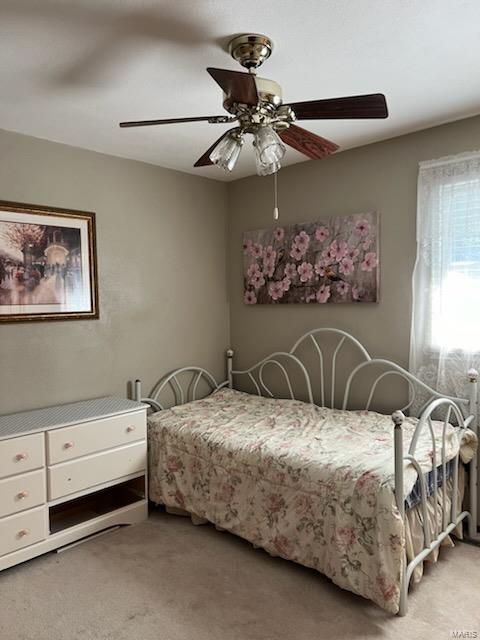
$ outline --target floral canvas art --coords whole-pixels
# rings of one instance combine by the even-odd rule
[[[339,303],[378,302],[379,259],[378,252],[378,213],[369,213],[332,217],[313,222],[245,232],[243,241],[244,279],[244,302],[249,305],[283,303],[312,303],[316,304]]]

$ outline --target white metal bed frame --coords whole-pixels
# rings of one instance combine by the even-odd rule
[[[405,523],[404,466],[406,462],[413,465],[419,476],[424,549],[405,566],[401,589],[399,615],[406,615],[407,609],[408,587],[415,567],[440,546],[443,540],[466,518],[468,525],[468,538],[478,543],[477,524],[477,454],[469,464],[469,510],[459,512],[458,493],[459,452],[453,460],[453,476],[451,506],[447,512],[446,499],[446,485],[442,493],[441,518],[441,531],[438,526],[438,466],[442,466],[442,478],[446,478],[446,430],[453,415],[457,425],[459,444],[467,427],[477,434],[478,402],[478,372],[472,369],[468,371],[469,398],[447,397],[436,391],[397,364],[382,358],[373,358],[358,340],[344,331],[333,328],[319,328],[308,332],[299,338],[290,350],[274,352],[247,369],[237,371],[233,367],[233,350],[227,349],[227,379],[220,384],[206,369],[195,366],[187,366],[173,371],[160,380],[149,397],[142,397],[140,379],[134,382],[134,400],[148,403],[155,412],[167,408],[160,401],[163,392],[168,388],[173,392],[175,406],[196,399],[200,381],[206,382],[211,392],[224,387],[234,388],[234,377],[246,376],[258,395],[275,396],[264,380],[266,367],[276,367],[283,377],[291,399],[297,399],[287,367],[292,365],[300,374],[308,402],[315,404],[311,377],[307,368],[298,355],[302,347],[311,346],[318,359],[319,383],[319,406],[327,406],[327,395],[331,407],[335,409],[335,393],[338,355],[347,342],[357,349],[362,361],[350,372],[346,381],[340,408],[347,409],[350,399],[352,384],[359,374],[374,366],[386,369],[373,380],[365,407],[369,410],[380,382],[393,374],[407,381],[410,392],[409,402],[400,410],[393,411],[394,441],[395,496],[398,510]],[[434,513],[435,525],[432,532],[427,512],[427,502],[428,498],[425,477],[415,456],[416,448],[421,432],[428,428],[432,439],[432,462]],[[419,420],[408,448],[408,453],[404,454],[402,425],[405,418],[403,413],[413,405],[419,388],[429,397],[422,407]],[[326,364],[323,350],[319,342],[319,336],[333,336],[337,341],[330,363],[330,394],[326,388]],[[446,414],[444,419],[441,451],[437,451],[432,422],[432,414],[441,407]],[[192,376],[185,390],[182,384],[184,373]]]

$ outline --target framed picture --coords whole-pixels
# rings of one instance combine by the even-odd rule
[[[379,286],[379,218],[377,213],[370,212],[354,215],[329,217],[314,222],[274,227],[266,229],[245,232],[243,240],[244,302],[248,305],[298,303],[325,304],[338,303],[367,303],[378,302]]]
[[[0,322],[77,319],[87,319],[98,318],[98,303],[95,228],[95,213],[85,212],[9,202],[0,201]]]

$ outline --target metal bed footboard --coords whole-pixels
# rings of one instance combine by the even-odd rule
[[[459,512],[458,495],[459,451],[453,460],[453,484],[450,509],[446,509],[446,434],[451,418],[455,418],[459,445],[468,427],[477,434],[478,402],[478,374],[474,369],[468,372],[469,398],[458,398],[445,396],[430,387],[397,364],[382,358],[372,358],[360,342],[348,333],[335,328],[320,328],[308,332],[299,338],[290,350],[274,352],[247,369],[235,369],[233,365],[234,352],[231,348],[226,351],[227,380],[219,383],[206,369],[194,366],[183,367],[168,374],[155,387],[149,397],[142,397],[140,379],[134,382],[134,398],[149,404],[154,412],[166,408],[160,396],[169,388],[173,394],[175,405],[197,399],[199,383],[205,382],[210,393],[225,387],[234,388],[236,378],[245,378],[258,396],[277,397],[265,380],[266,369],[279,371],[291,399],[307,399],[308,403],[335,408],[339,355],[346,344],[352,347],[361,360],[347,376],[339,408],[346,410],[350,403],[352,388],[357,379],[370,370],[383,369],[372,382],[364,408],[369,411],[379,386],[387,377],[396,376],[404,380],[409,386],[409,402],[401,409],[393,412],[394,438],[395,498],[402,521],[406,524],[404,476],[405,465],[413,465],[419,477],[424,540],[424,549],[408,563],[405,549],[404,571],[402,576],[399,615],[406,615],[407,609],[408,587],[415,567],[437,548],[448,535],[466,518],[468,525],[468,538],[478,542],[477,525],[477,453],[469,464],[469,510]],[[428,429],[432,439],[432,468],[433,480],[434,526],[431,530],[427,512],[428,497],[425,478],[415,454],[419,438],[424,429]],[[403,430],[404,414],[415,402],[419,390],[427,397],[420,410],[420,417],[408,449],[408,453],[404,453]],[[441,450],[437,451],[431,414],[440,409],[445,412]],[[317,362],[316,371],[319,380],[313,385],[311,372],[302,360],[302,349],[310,347]],[[325,337],[336,339],[331,358],[327,358],[319,340]],[[438,469],[441,465],[443,484],[440,527],[438,517]],[[291,375],[293,371],[301,385],[300,393],[296,393]],[[186,389],[182,385],[182,380],[187,382]]]
[[[408,563],[406,553],[401,584],[399,615],[403,617],[407,613],[408,589],[414,569],[431,553],[440,546],[444,539],[466,518],[468,525],[468,537],[472,540],[478,541],[477,526],[477,483],[478,473],[477,462],[478,458],[475,454],[469,464],[469,510],[459,512],[458,497],[458,487],[460,447],[465,432],[468,427],[477,433],[478,392],[478,373],[472,369],[469,373],[470,389],[469,409],[471,413],[465,418],[458,405],[449,398],[437,398],[431,401],[422,413],[409,446],[408,453],[404,454],[403,431],[402,427],[405,417],[401,410],[392,414],[394,430],[395,497],[398,510],[405,526],[406,522],[404,479],[404,464],[412,464],[417,472],[420,484],[423,537],[423,550]],[[425,429],[429,430],[432,443],[433,505],[434,515],[433,531],[428,517],[427,504],[428,498],[425,478],[415,453],[420,435]],[[447,510],[446,433],[453,413],[457,426],[458,451],[453,460],[452,491],[450,506]],[[442,442],[439,459],[431,415],[440,408],[446,409],[442,433]],[[438,470],[441,465],[443,484],[441,507],[441,526],[439,526]]]

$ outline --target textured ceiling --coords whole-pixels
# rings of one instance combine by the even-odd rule
[[[198,123],[124,130],[117,128],[120,120],[223,114],[221,91],[205,71],[207,65],[242,70],[224,51],[231,34],[252,31],[268,34],[274,40],[274,52],[259,73],[282,84],[285,102],[377,92],[386,94],[391,115],[386,121],[309,121],[302,125],[334,141],[345,149],[480,113],[480,87],[476,80],[480,50],[480,1],[474,0],[274,0],[232,2],[225,0],[0,0],[0,128],[14,131],[223,180],[235,179],[255,173],[251,145],[245,145],[237,169],[228,176],[215,166],[195,170],[192,165],[227,126]],[[302,161],[304,157],[289,149],[284,164]]]

